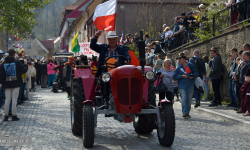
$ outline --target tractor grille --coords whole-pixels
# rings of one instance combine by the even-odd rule
[[[124,105],[129,105],[129,86],[128,79],[126,78],[122,79],[118,82],[117,88],[118,94],[118,96],[119,102]]]
[[[137,104],[139,102],[141,94],[140,85],[140,81],[136,78],[132,78],[131,81],[131,105]]]

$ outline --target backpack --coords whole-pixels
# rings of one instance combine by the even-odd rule
[[[195,65],[200,73],[202,71],[202,67],[203,59],[202,58],[193,57],[191,58],[195,59]]]
[[[13,81],[17,80],[16,71],[16,63],[14,62],[10,63],[4,63],[3,66],[5,70],[6,76],[6,81]]]

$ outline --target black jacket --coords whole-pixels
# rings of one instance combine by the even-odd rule
[[[2,87],[5,88],[14,88],[23,86],[22,74],[26,73],[28,69],[28,66],[27,65],[23,65],[19,60],[15,60],[15,58],[13,57],[8,57],[4,60],[6,61],[1,65],[0,76],[0,83],[2,83]],[[16,80],[10,81],[6,81],[6,74],[4,64],[6,64],[7,63],[15,63],[16,69]]]
[[[160,53],[164,53],[163,52],[161,49],[160,45],[156,45],[155,49],[154,54]]]
[[[40,75],[47,75],[47,64],[43,62],[40,67]]]
[[[39,65],[37,61],[35,64],[36,72],[37,76],[40,76],[40,69],[41,65],[40,64]]]
[[[105,60],[106,56],[106,52],[108,51],[109,45],[105,44],[101,44],[99,45],[97,44],[97,40],[98,39],[94,38],[91,40],[90,47],[90,48],[101,55],[99,55],[98,68],[97,66],[98,70],[96,76],[97,77],[98,77],[102,74],[102,70],[101,66],[104,65],[106,58]],[[126,57],[127,59],[127,60],[131,61],[131,58],[129,53],[127,47],[122,45],[118,45],[117,48],[118,55],[122,55]],[[122,57],[120,57],[119,60],[120,62],[126,60]]]

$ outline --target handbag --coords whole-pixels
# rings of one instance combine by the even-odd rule
[[[163,80],[159,77],[157,77],[156,85],[155,90],[156,93],[165,92],[167,92],[168,88],[167,87],[163,82]]]

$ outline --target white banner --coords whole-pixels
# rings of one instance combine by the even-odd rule
[[[92,55],[97,56],[99,57],[99,53],[96,52],[91,49],[90,48],[90,42],[86,42],[82,43],[79,43],[80,47],[80,52],[77,53],[78,56],[83,55],[87,56],[88,57],[92,57]]]

